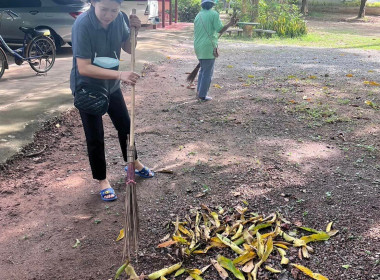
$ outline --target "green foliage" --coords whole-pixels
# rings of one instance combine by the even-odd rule
[[[201,9],[201,0],[179,0],[178,3],[178,13],[179,21],[184,22],[193,22],[196,16]]]
[[[304,20],[302,15],[299,10],[299,7],[291,2],[287,3],[279,3],[278,0],[266,0],[268,1],[261,0],[259,3],[259,21],[263,29],[275,30],[278,36],[283,37],[290,37],[292,38],[301,36],[307,33],[306,24]]]

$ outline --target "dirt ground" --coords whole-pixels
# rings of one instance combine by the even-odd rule
[[[213,209],[230,209],[247,202],[250,211],[268,215],[277,211],[293,223],[321,230],[332,220],[339,233],[327,242],[313,243],[314,253],[309,260],[291,259],[334,280],[361,280],[380,279],[380,144],[380,87],[371,82],[380,83],[380,53],[375,51],[341,50],[269,46],[244,43],[221,43],[222,56],[218,58],[210,95],[215,98],[210,102],[195,101],[195,91],[186,88],[185,78],[196,64],[190,39],[177,42],[176,52],[168,54],[166,61],[157,65],[147,65],[144,76],[137,86],[136,142],[139,156],[143,162],[156,171],[167,169],[173,170],[173,174],[157,173],[155,179],[137,180],[141,229],[139,257],[134,266],[137,272],[146,274],[183,260],[170,249],[157,249],[158,241],[172,231],[171,222],[204,204]],[[121,261],[122,243],[115,241],[123,224],[125,182],[124,165],[118,145],[117,135],[106,115],[104,119],[109,178],[119,197],[115,203],[105,203],[100,200],[96,183],[91,178],[82,128],[77,111],[72,110],[49,122],[35,135],[35,141],[2,167],[0,178],[0,243],[0,279],[112,279]],[[200,268],[209,262],[209,257],[217,255],[219,250],[211,250],[207,256],[184,259],[184,265],[189,268]],[[310,279],[297,273],[279,276],[260,270],[258,279]],[[220,279],[216,272],[211,269],[204,279]],[[129,103],[129,92],[124,95]],[[76,239],[81,242],[75,249]]]

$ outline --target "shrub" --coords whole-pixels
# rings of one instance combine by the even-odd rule
[[[184,22],[193,22],[196,16],[200,10],[201,8],[201,0],[179,0],[178,3],[178,15],[179,21]]]
[[[264,30],[265,29],[275,30],[278,36],[287,37],[297,37],[303,35],[307,33],[306,24],[304,20],[302,15],[299,10],[299,7],[291,2],[287,3],[279,3],[278,0],[260,0],[259,5],[259,18],[258,20]]]

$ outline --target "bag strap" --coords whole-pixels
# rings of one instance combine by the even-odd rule
[[[210,40],[213,47],[214,48],[218,47],[216,46],[215,46],[211,37],[207,31],[207,30],[204,23],[201,15],[200,14],[200,19],[204,28],[204,29]]]

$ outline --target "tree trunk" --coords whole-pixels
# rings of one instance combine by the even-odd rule
[[[365,15],[365,9],[366,1],[368,0],[361,0],[360,8],[359,11],[358,18],[363,18]]]
[[[255,21],[257,22],[258,21],[259,13],[259,0],[251,0],[251,3],[253,8],[251,18],[251,20],[255,22]]]
[[[308,13],[308,5],[307,0],[302,0],[301,11],[301,12],[303,15],[307,15]]]

